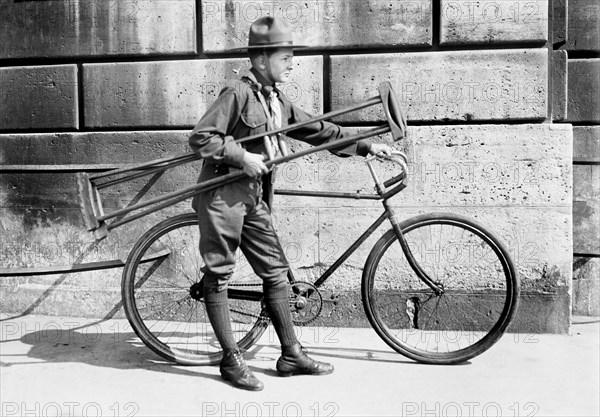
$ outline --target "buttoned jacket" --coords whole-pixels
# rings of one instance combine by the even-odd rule
[[[257,95],[262,94],[267,97],[271,91],[276,91],[282,112],[282,126],[309,120],[312,116],[291,103],[277,87],[263,86],[260,81],[264,81],[258,72],[252,69],[239,79],[229,81],[217,98],[194,128],[188,141],[193,151],[205,161],[200,180],[207,180],[227,172],[221,168],[229,166],[241,169],[245,151],[261,154],[266,154],[262,138],[257,140],[238,144],[235,140],[268,131],[267,117]],[[329,121],[319,121],[286,133],[287,136],[315,146],[350,136],[352,132]],[[363,141],[359,142],[331,152],[342,157],[356,155],[365,156],[368,152],[369,144]]]

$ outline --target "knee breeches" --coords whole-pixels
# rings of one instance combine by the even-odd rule
[[[235,253],[240,248],[256,274],[263,279],[265,286],[275,286],[287,282],[288,263],[278,238],[273,228],[270,209],[262,200],[262,185],[260,180],[245,178],[204,193],[198,199],[197,210],[200,228],[200,251],[204,261],[205,285],[220,288],[225,288],[235,268]]]

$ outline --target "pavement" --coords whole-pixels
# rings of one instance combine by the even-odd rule
[[[291,416],[600,416],[600,319],[591,317],[574,317],[570,335],[528,334],[507,334],[487,352],[462,365],[444,366],[419,364],[394,352],[383,343],[372,329],[308,327],[297,328],[302,342],[316,359],[332,362],[337,370],[329,376],[298,376],[280,379],[274,371],[279,351],[276,347],[274,333],[271,328],[247,354],[247,363],[266,387],[262,392],[251,392],[238,390],[223,382],[216,366],[186,367],[166,363],[136,339],[126,320],[97,320],[81,318],[38,316],[12,317],[0,314],[0,416],[11,416]]]

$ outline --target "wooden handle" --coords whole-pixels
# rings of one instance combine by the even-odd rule
[[[263,138],[264,145],[267,153],[268,161],[275,159],[275,153],[271,142],[269,137],[265,136]]]
[[[288,153],[287,145],[284,140],[282,136],[278,134],[277,137],[279,148],[283,156],[288,156],[289,152]]]

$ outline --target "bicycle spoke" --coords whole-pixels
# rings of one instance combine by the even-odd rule
[[[158,332],[158,334],[163,334],[163,333],[167,327],[172,321],[172,320],[177,314],[180,311],[184,304],[184,302],[180,302],[182,303],[179,303],[179,306],[175,312],[171,314],[167,322],[166,320],[165,323],[161,331]],[[170,336],[165,343],[169,344],[168,343],[168,342],[174,331],[173,331]],[[178,322],[176,329],[181,325],[181,322]],[[187,297],[183,299],[184,301]]]
[[[187,293],[185,296],[177,300],[170,300],[157,304],[153,304],[143,307],[138,307],[138,310],[142,310],[155,307],[161,307],[173,304],[185,299],[190,296]]]
[[[188,334],[185,332],[186,326],[190,327],[189,326],[191,319],[191,312],[190,314],[190,318],[186,320],[185,317],[187,316],[184,316],[183,320],[179,322],[178,323],[176,327],[171,333],[171,334],[167,340],[166,339],[165,343],[169,343],[174,335],[175,335],[176,331],[182,323],[185,323],[184,327],[184,331],[181,333]],[[182,303],[182,307],[183,305],[185,303]],[[188,340],[190,339],[188,338],[187,338]]]
[[[187,279],[189,284],[191,285],[195,283],[194,279],[190,278],[186,272],[186,270],[185,266],[182,261],[183,257],[179,256],[179,251],[176,251],[173,258],[174,262],[176,260],[178,263],[181,269],[181,274]],[[170,234],[166,236],[166,239],[168,239],[170,248],[174,248],[181,249],[181,248],[180,244],[174,243],[173,240],[172,236]],[[181,234],[180,230],[179,229],[179,234]]]
[[[162,284],[162,286],[150,286],[149,288],[155,289],[166,288],[171,288],[184,290],[188,291],[190,287],[189,285],[185,286],[175,285],[174,283],[161,279],[154,277],[152,282],[157,282],[158,284]],[[136,285],[136,289],[141,287],[145,281],[144,279],[144,282],[142,282],[138,285]],[[143,280],[141,278],[140,281],[142,281]]]
[[[439,305],[440,299],[442,297],[437,297],[437,300],[434,307],[425,324],[425,328],[428,328],[429,324],[429,322],[434,313],[437,311]]]

